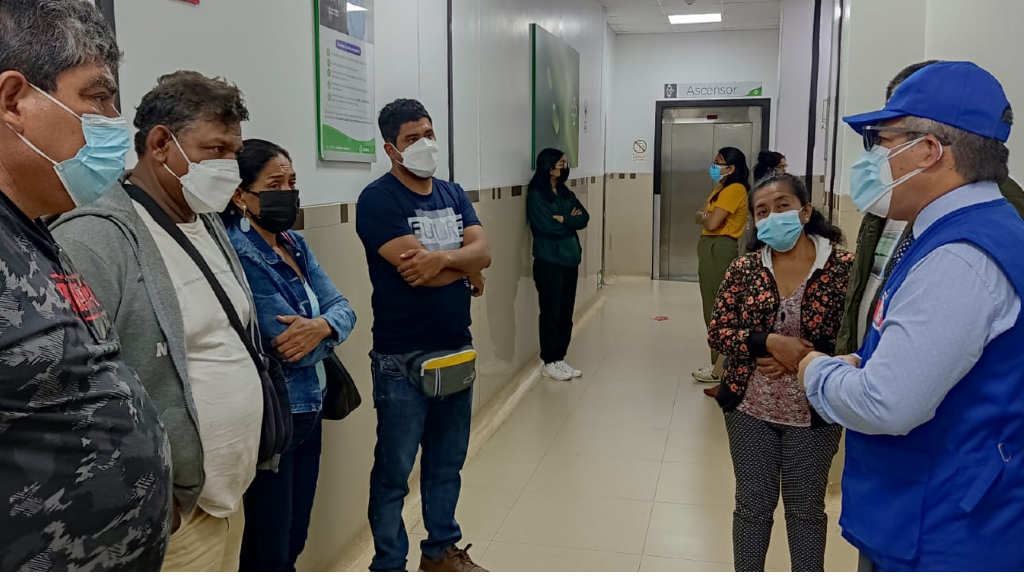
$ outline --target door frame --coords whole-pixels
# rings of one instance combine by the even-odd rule
[[[684,108],[696,108],[719,107],[729,108],[738,107],[760,107],[762,115],[761,128],[761,150],[769,150],[770,140],[771,116],[771,98],[743,98],[741,99],[681,100],[664,100],[656,101],[654,150],[654,176],[653,181],[655,206],[659,206],[662,184],[662,158],[663,118],[665,109]],[[651,266],[652,278],[657,277],[658,271],[656,267],[660,252],[660,239],[659,234],[652,234]],[[661,216],[659,209],[651,216],[655,219],[653,230],[658,231],[658,220]]]
[[[655,132],[654,145],[654,195],[661,195],[662,145],[663,130],[662,124],[665,109],[721,107],[729,108],[736,107],[760,107],[762,112],[761,145],[761,150],[768,150],[770,141],[771,111],[771,98],[746,98],[742,99],[694,100],[664,100],[656,102]]]

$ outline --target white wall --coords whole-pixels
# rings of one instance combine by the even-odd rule
[[[897,73],[908,65],[924,59],[926,0],[859,0],[847,3],[847,14],[844,24],[840,103],[841,117],[879,109],[884,106],[886,86]],[[835,192],[849,195],[849,168],[864,151],[861,138],[844,124],[840,124],[841,160]]]
[[[620,35],[616,40],[613,70],[614,82],[612,98],[614,105],[610,118],[609,143],[609,172],[628,172],[653,173],[653,157],[655,126],[655,102],[663,99],[665,83],[705,83],[739,81],[763,81],[763,94],[773,99],[771,143],[775,140],[776,96],[778,92],[779,30],[766,30],[705,32],[658,35]],[[632,143],[639,138],[650,143],[649,161],[642,164],[633,163]]]
[[[804,174],[806,169],[811,71],[814,18],[814,0],[783,0],[780,36],[778,112],[775,123],[777,129],[774,149],[786,155],[791,173]],[[831,7],[826,3],[821,15],[821,36],[818,49],[820,54],[818,84],[816,134],[813,175],[823,175],[825,168],[824,156],[826,132],[822,124],[823,102],[829,94],[829,79],[832,27]]]
[[[1024,74],[1019,57],[1024,51],[1024,39],[1020,29],[1024,21],[1024,2],[1017,0],[972,0],[968,3],[958,0],[928,0],[924,53],[925,58],[932,59],[973,61],[993,74],[1002,84],[1018,118],[1024,117]],[[1018,122],[1011,134],[1008,145],[1011,151],[1010,162],[1010,173],[1019,179],[1024,177],[1024,122]]]
[[[585,134],[580,126],[580,166],[574,168],[574,176],[587,176],[604,174],[604,132],[600,120],[604,106],[602,82],[607,28],[603,9],[593,0],[454,0],[454,78],[456,179],[468,188],[481,189],[526,183],[530,179],[532,124],[530,24],[535,22],[573,47],[581,56],[580,100],[589,102],[589,131]]]
[[[180,69],[192,69],[208,75],[222,76],[237,84],[245,94],[252,120],[243,126],[244,137],[258,137],[279,143],[291,152],[300,181],[304,206],[355,201],[365,184],[390,169],[390,163],[380,147],[376,164],[323,163],[317,157],[315,59],[313,2],[291,0],[283,10],[281,0],[206,0],[198,6],[171,0],[123,0],[115,3],[117,36],[126,57],[120,76],[124,112],[130,121],[141,97],[155,85],[158,75]],[[419,98],[432,114],[442,147],[441,177],[447,177],[447,142],[448,134],[446,16],[445,4],[436,0],[375,0],[376,109],[399,97]]]

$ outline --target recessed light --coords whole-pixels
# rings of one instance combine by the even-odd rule
[[[668,16],[670,23],[674,25],[683,24],[717,23],[722,21],[722,13],[709,13],[707,14],[692,14],[672,15]]]
[[[368,11],[368,8],[354,4],[351,2],[347,2],[347,12],[357,12]]]

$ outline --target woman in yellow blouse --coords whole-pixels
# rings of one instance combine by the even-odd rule
[[[709,169],[709,174],[716,185],[703,209],[696,216],[696,223],[702,226],[702,235],[698,245],[698,272],[705,323],[709,323],[720,285],[729,266],[739,256],[739,239],[746,230],[748,215],[748,196],[750,172],[744,153],[737,148],[727,147],[719,151]],[[699,382],[718,384],[722,369],[717,368],[718,354],[711,351],[711,364],[694,372],[692,377]],[[714,397],[715,388],[704,391]]]

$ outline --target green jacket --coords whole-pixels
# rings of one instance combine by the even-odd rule
[[[861,322],[869,322],[870,318],[859,318],[860,309],[873,264],[875,250],[888,220],[869,214],[865,214],[858,234],[855,260],[844,306],[844,318],[837,338],[836,355],[843,355],[857,352],[861,345],[859,334]],[[1009,177],[1000,187],[1002,194],[1024,219],[1024,191],[1018,183]],[[874,297],[875,301],[881,297],[881,291],[884,286],[884,282]]]
[[[582,248],[577,232],[587,227],[590,217],[586,209],[571,190],[564,186],[559,186],[558,194],[547,194],[540,190],[530,189],[527,198],[527,215],[533,235],[533,254],[536,259],[569,267],[578,267],[582,260]],[[574,209],[580,210],[583,214],[575,216],[570,215]],[[564,216],[564,222],[558,222],[553,216]]]

